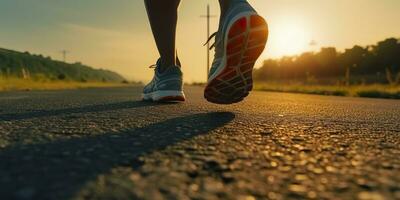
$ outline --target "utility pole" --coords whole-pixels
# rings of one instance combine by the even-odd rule
[[[207,20],[207,40],[210,36],[210,18],[213,18],[217,16],[215,15],[211,15],[210,12],[210,6],[211,5],[207,4],[207,13],[206,15],[202,15],[199,17],[206,18]],[[207,69],[206,67],[207,71],[207,80],[208,80],[210,68],[210,45],[211,44],[207,43]]]
[[[63,62],[66,62],[66,58],[68,53],[70,52],[66,50],[62,50],[61,53],[63,58]]]
[[[309,45],[311,49],[311,51],[314,51],[314,46],[316,48],[318,44],[315,40],[311,40],[309,43]]]

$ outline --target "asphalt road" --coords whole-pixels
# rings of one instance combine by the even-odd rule
[[[262,199],[400,199],[400,101],[260,92],[254,92],[242,103],[226,106],[207,103],[202,97],[202,89],[195,87],[187,88],[188,101],[184,103],[157,104],[139,101],[141,87],[93,89],[58,91],[0,92],[0,199],[151,199],[241,199],[245,200]]]

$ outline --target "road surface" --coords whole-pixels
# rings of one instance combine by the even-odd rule
[[[254,92],[242,103],[226,106],[207,103],[202,97],[202,89],[198,87],[187,87],[187,103],[154,104],[139,101],[141,88],[137,87],[90,89],[58,91],[0,92],[0,199],[194,199],[363,199],[400,199],[400,101],[360,98],[335,97],[280,93]]]

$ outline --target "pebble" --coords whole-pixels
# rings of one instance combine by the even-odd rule
[[[243,200],[255,200],[257,199],[253,196],[249,195],[250,196],[244,196],[238,199]]]
[[[214,180],[210,178],[208,178],[204,180],[203,185],[204,190],[208,192],[215,193],[216,193],[222,190],[224,186],[221,182]]]
[[[307,197],[311,199],[315,199],[317,197],[317,193],[314,191],[310,191],[307,193]]]
[[[352,160],[351,163],[351,165],[355,167],[361,165],[361,162],[356,160]]]
[[[384,168],[387,169],[393,169],[394,168],[392,164],[389,162],[384,162],[380,165]]]
[[[275,192],[269,192],[268,195],[267,195],[269,199],[277,199],[277,195],[278,196]]]
[[[281,168],[280,166],[278,170],[282,172],[289,172],[291,170],[291,166],[281,166]]]
[[[265,129],[267,130],[262,130],[260,133],[261,135],[266,136],[271,135],[273,132],[273,130],[269,129]]]
[[[343,192],[349,189],[349,184],[348,184],[345,182],[340,182],[336,184],[335,185],[335,189],[339,192]]]
[[[191,184],[189,187],[190,190],[196,192],[199,190],[199,185],[197,184]]]
[[[361,187],[365,189],[372,189],[376,187],[377,185],[374,183],[363,178],[360,178],[356,180],[356,184],[357,183],[359,187]]]
[[[296,193],[303,193],[307,192],[307,188],[305,186],[297,184],[293,184],[289,186],[289,191]]]
[[[225,183],[229,183],[234,181],[235,179],[234,174],[231,172],[224,172],[222,175],[222,179]]]
[[[304,138],[299,136],[296,136],[291,139],[296,142],[301,142],[305,140]]]
[[[278,163],[274,161],[272,161],[271,163],[270,161],[270,166],[275,168],[276,167],[278,166]]]
[[[313,173],[317,174],[321,174],[325,171],[323,169],[319,168],[314,168],[312,171]]]
[[[385,200],[385,197],[381,194],[377,192],[370,192],[365,191],[358,193],[358,200]]]
[[[309,179],[306,175],[302,174],[299,174],[295,175],[295,180],[300,181],[304,181]]]
[[[327,172],[335,172],[338,170],[336,168],[331,166],[328,166],[325,168]]]

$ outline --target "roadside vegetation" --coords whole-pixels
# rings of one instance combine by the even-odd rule
[[[121,82],[125,79],[120,75],[112,71],[101,69],[96,69],[78,62],[74,63],[68,63],[54,60],[50,57],[46,57],[42,55],[37,55],[26,52],[21,52],[0,48],[0,76],[5,77],[11,77],[20,78],[24,80],[29,80],[46,79],[54,81],[65,81],[63,80],[81,82]]]
[[[293,84],[289,84],[267,83],[255,83],[254,89],[261,91],[284,92],[296,93],[313,94],[321,95],[340,96],[363,97],[375,98],[379,98],[400,99],[400,86],[396,86],[380,84],[366,85],[339,86],[323,85],[315,85]]]
[[[355,46],[342,52],[338,51],[333,47],[327,47],[323,48],[318,52],[306,52],[300,55],[284,57],[280,59],[267,59],[260,68],[255,70],[254,74],[255,86],[255,90],[302,93],[326,95],[347,96],[400,99],[400,40],[395,38],[389,38],[374,45],[364,46]]]
[[[25,53],[0,48],[0,91],[23,90],[48,90],[69,89],[98,87],[111,87],[126,86],[130,83],[127,81],[120,75],[112,71],[100,69],[95,69],[89,66],[84,65],[80,63],[67,63],[51,59],[53,58],[32,54],[28,52],[23,52]],[[135,84],[139,83],[131,83]]]
[[[70,80],[59,80],[37,79],[23,79],[16,77],[0,77],[0,91],[13,91],[18,90],[22,91],[37,90],[49,90],[72,89],[86,88],[101,87],[120,87],[127,86],[132,83],[124,82],[103,82],[95,81],[85,82]],[[131,84],[136,84],[135,82]]]

